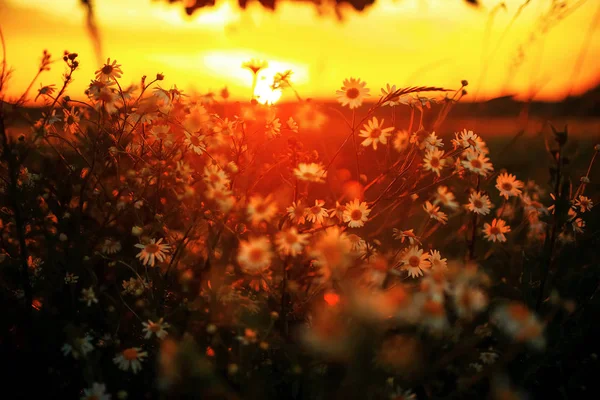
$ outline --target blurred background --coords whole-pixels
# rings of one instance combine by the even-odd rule
[[[590,91],[600,83],[600,1],[532,0],[479,1],[447,0],[378,0],[358,11],[349,3],[323,3],[319,7],[309,1],[279,1],[273,10],[258,2],[249,2],[243,10],[235,0],[217,0],[192,12],[193,8],[206,3],[161,0],[0,0],[0,26],[4,33],[8,63],[14,70],[8,93],[15,95],[23,91],[35,73],[42,50],[47,49],[57,58],[67,49],[80,54],[81,69],[70,91],[72,96],[81,95],[96,71],[109,56],[123,65],[125,83],[137,83],[142,75],[154,76],[158,71],[166,74],[165,87],[174,84],[187,91],[218,91],[227,85],[233,99],[249,99],[252,75],[240,65],[252,57],[267,60],[270,66],[261,73],[260,85],[266,90],[275,73],[292,68],[295,87],[303,97],[330,100],[345,78],[351,75],[365,80],[375,95],[388,83],[400,86],[427,85],[459,88],[461,78],[469,81],[469,94],[464,101],[478,101],[513,95],[517,100],[558,101]],[[63,71],[59,65],[41,78],[43,83],[58,82]],[[282,101],[295,99],[292,93],[283,93]]]

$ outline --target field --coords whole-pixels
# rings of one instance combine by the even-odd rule
[[[553,116],[529,115],[517,104],[507,111],[460,102],[468,89],[468,81],[458,82],[454,89],[436,87],[372,88],[358,78],[346,79],[330,103],[307,100],[297,93],[297,102],[268,105],[256,100],[232,101],[227,91],[206,95],[188,95],[176,87],[161,87],[162,74],[142,79],[140,85],[125,88],[120,79],[127,66],[109,60],[91,77],[78,76],[78,55],[64,52],[65,80],[0,103],[1,166],[0,171],[0,291],[2,310],[0,341],[6,391],[14,398],[79,398],[93,400],[152,398],[265,399],[307,399],[592,398],[597,391],[600,280],[597,155],[600,150],[597,118],[563,115],[559,107]],[[72,78],[92,80],[84,96],[68,92]],[[279,74],[272,85],[295,92],[291,75]],[[27,108],[24,99],[37,96],[45,102],[42,108]],[[252,59],[243,66],[256,76],[264,64]],[[0,94],[7,83],[7,69],[1,69]],[[48,67],[49,54],[40,65],[40,73]]]

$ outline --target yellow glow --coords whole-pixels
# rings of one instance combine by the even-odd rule
[[[188,91],[215,91],[226,86],[234,99],[250,99],[252,75],[240,65],[250,58],[268,59],[270,67],[261,74],[268,82],[276,72],[293,69],[293,86],[304,97],[332,99],[344,78],[352,76],[364,79],[375,96],[387,82],[398,86],[429,85],[457,88],[461,79],[469,79],[469,98],[485,99],[514,93],[520,100],[534,94],[536,99],[554,100],[585,91],[599,82],[600,75],[596,61],[600,55],[600,28],[595,31],[589,41],[589,50],[578,73],[574,68],[599,2],[590,0],[545,34],[537,33],[539,17],[548,10],[549,0],[532,0],[502,38],[522,0],[506,0],[507,11],[499,10],[490,21],[490,10],[499,3],[494,0],[484,1],[483,10],[472,9],[459,0],[381,0],[361,15],[346,9],[347,20],[342,24],[333,18],[317,19],[314,7],[302,3],[290,2],[282,4],[273,14],[253,2],[244,13],[232,1],[220,0],[215,8],[202,10],[191,17],[186,16],[181,6],[147,0],[103,0],[96,3],[97,18],[103,42],[103,60],[110,56],[124,66],[123,84],[137,83],[142,75],[165,74],[164,88],[175,84]],[[80,53],[81,68],[69,90],[71,96],[80,97],[102,60],[97,60],[85,24],[85,12],[76,0],[6,0],[0,4],[0,22],[7,44],[8,63],[14,70],[9,89],[10,96],[19,96],[35,73],[41,52],[46,47],[58,60],[64,49]],[[40,83],[58,83],[64,68],[57,62],[52,71],[41,76]],[[269,94],[262,85],[259,94],[273,102],[280,94],[282,100],[294,100],[291,91]],[[522,44],[525,57],[519,68],[510,68]],[[533,33],[537,40],[527,42]],[[487,73],[481,73],[487,63]]]

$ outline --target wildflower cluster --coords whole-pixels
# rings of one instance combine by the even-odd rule
[[[442,88],[420,87],[401,89],[388,85],[367,111],[363,104],[371,91],[361,79],[348,78],[337,93],[346,132],[334,151],[321,150],[313,135],[331,118],[310,101],[303,101],[292,111],[255,102],[227,106],[215,96],[187,96],[181,89],[160,87],[163,75],[125,88],[122,83],[127,69],[109,59],[94,75],[83,102],[73,100],[64,94],[79,64],[75,53],[66,53],[67,74],[60,91],[43,86],[37,95],[46,101],[43,114],[23,143],[11,145],[4,133],[4,156],[9,173],[3,178],[2,261],[7,270],[22,271],[7,277],[3,290],[34,306],[38,313],[53,312],[57,293],[72,293],[66,308],[78,314],[58,313],[62,352],[74,366],[85,366],[93,384],[82,390],[83,398],[107,399],[140,374],[148,378],[158,364],[158,390],[180,394],[199,389],[190,381],[220,377],[233,386],[244,387],[275,366],[285,382],[274,382],[272,392],[288,393],[290,384],[305,385],[313,397],[326,390],[317,383],[343,365],[355,382],[340,391],[362,391],[384,398],[415,398],[412,390],[443,391],[424,382],[442,370],[459,388],[461,379],[473,371],[488,371],[515,346],[543,351],[545,321],[533,311],[536,304],[494,297],[494,279],[503,273],[486,265],[490,254],[503,253],[516,238],[533,253],[547,237],[550,224],[557,227],[554,235],[584,235],[585,217],[594,207],[583,182],[568,204],[566,222],[559,225],[550,218],[560,205],[545,207],[546,193],[540,186],[494,167],[487,144],[477,133],[467,129],[449,135],[441,130],[442,118],[463,94],[465,83],[452,95]],[[433,106],[442,108],[434,129],[425,128],[423,117]],[[291,87],[290,73],[277,75],[277,84],[282,90]],[[265,64],[254,60],[243,65],[255,75]],[[396,112],[410,116],[409,126],[398,126]],[[463,357],[455,352],[466,342],[472,351]],[[212,394],[227,391],[226,386],[214,384]],[[387,383],[367,379],[375,373]],[[547,297],[543,283],[538,296]],[[30,156],[38,153],[43,163]]]

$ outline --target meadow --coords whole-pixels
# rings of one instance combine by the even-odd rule
[[[590,398],[598,388],[598,291],[600,287],[597,161],[600,148],[595,122],[582,123],[575,137],[561,117],[532,123],[516,119],[479,119],[467,108],[454,120],[453,111],[468,93],[468,81],[457,82],[456,87],[373,87],[356,77],[341,81],[335,104],[311,101],[295,91],[291,70],[276,75],[271,87],[295,93],[297,101],[285,104],[262,104],[259,97],[233,102],[228,91],[190,95],[175,86],[163,87],[163,74],[141,77],[138,84],[127,86],[123,77],[128,67],[110,59],[92,77],[78,76],[78,54],[67,52],[62,57],[64,81],[37,88],[36,78],[21,98],[2,97],[11,77],[5,62],[0,75],[0,137],[2,145],[0,175],[0,292],[2,308],[0,343],[7,392],[15,398],[78,398],[90,400],[153,398],[262,399],[437,399]],[[68,91],[73,78],[92,80],[85,94]],[[242,66],[256,78],[266,62],[251,59]],[[43,99],[44,106],[34,110],[25,106],[29,98]],[[39,74],[50,68],[51,54],[43,53]]]

